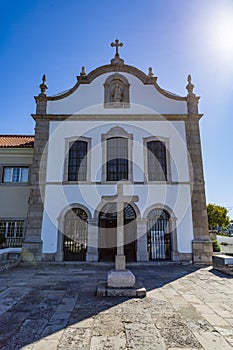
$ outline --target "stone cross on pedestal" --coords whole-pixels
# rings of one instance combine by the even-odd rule
[[[133,203],[139,200],[138,196],[123,195],[123,182],[119,182],[117,185],[117,195],[111,196],[104,196],[102,200],[109,202],[115,202],[117,207],[117,254],[115,257],[115,269],[109,272],[108,277],[108,287],[118,287],[116,288],[125,287],[132,287],[135,283],[135,278],[131,271],[126,269],[126,258],[124,254],[124,203]]]
[[[112,47],[116,47],[116,52],[115,56],[116,58],[120,57],[118,51],[118,47],[122,47],[123,45],[123,43],[120,43],[118,39],[116,39],[114,44],[112,41],[111,45]]]

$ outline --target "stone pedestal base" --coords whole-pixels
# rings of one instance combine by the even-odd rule
[[[87,252],[86,257],[86,261],[89,262],[98,262],[98,253],[96,254],[92,254]]]
[[[192,243],[193,253],[193,263],[196,264],[194,263],[206,264],[211,265],[212,263],[213,248],[212,243],[209,239],[203,240],[194,239]]]
[[[38,241],[38,238],[32,239],[34,238],[33,236],[31,240],[27,239],[28,240],[23,242],[23,243],[21,255],[21,260],[27,262],[40,262],[42,258],[42,241]]]
[[[146,297],[146,289],[142,286],[137,286],[136,284],[134,288],[108,288],[106,285],[106,283],[103,283],[98,286],[96,294],[99,297],[131,297],[135,298],[136,297],[140,298],[142,297]]]
[[[131,271],[126,269],[127,270],[112,270],[108,273],[107,280],[107,286],[111,288],[133,288],[135,284],[135,277]]]
[[[55,253],[55,262],[62,262],[64,259],[64,252],[63,251],[59,251]]]
[[[149,261],[149,255],[147,251],[140,251],[138,252],[137,253],[137,262],[145,262]]]

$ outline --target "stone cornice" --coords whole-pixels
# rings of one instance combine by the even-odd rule
[[[60,94],[53,96],[43,96],[43,100],[50,101],[54,101],[62,99],[67,97],[73,93],[81,84],[90,84],[93,80],[102,75],[106,73],[117,72],[123,72],[128,73],[138,78],[145,85],[153,85],[160,93],[169,98],[174,100],[181,101],[187,101],[187,97],[179,96],[171,93],[165,90],[158,85],[157,81],[157,77],[149,76],[137,68],[132,66],[123,64],[122,65],[112,64],[101,66],[91,71],[90,74],[77,76],[77,83],[70,89]],[[35,95],[36,102],[41,98]]]
[[[87,121],[93,120],[110,121],[119,121],[117,122],[124,121],[147,121],[145,120],[152,121],[150,120],[159,121],[167,120],[170,121],[185,121],[190,119],[194,120],[198,120],[204,115],[200,114],[193,115],[185,114],[147,114],[149,115],[141,114],[134,114],[136,115],[128,114],[92,114],[88,115],[70,114],[61,114],[57,115],[51,114],[32,114],[33,119],[37,121],[62,121],[66,120]]]
[[[11,157],[9,156],[15,157],[13,156],[22,157],[32,156],[34,151],[34,147],[30,148],[16,148],[12,147],[10,148],[0,148],[0,156],[6,156],[4,155]]]

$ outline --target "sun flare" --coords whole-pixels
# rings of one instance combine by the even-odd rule
[[[228,16],[226,15],[218,24],[216,28],[216,42],[219,49],[220,50],[221,50],[223,55],[228,55],[233,56],[233,16]]]
[[[206,36],[207,41],[210,45],[211,50],[213,54],[220,58],[228,60],[228,59],[233,60],[233,9],[231,9],[227,12],[226,10],[223,12],[216,14],[211,18],[211,17],[206,21],[207,31],[207,38]]]

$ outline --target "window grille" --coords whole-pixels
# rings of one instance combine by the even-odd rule
[[[166,146],[160,141],[152,141],[147,143],[148,168],[148,180],[151,181],[167,181],[167,167],[166,150]]]
[[[171,260],[171,235],[169,231],[169,221],[170,217],[168,213],[161,209],[154,209],[149,213],[148,218],[148,235],[147,233],[149,258],[152,260]]]
[[[65,219],[64,241],[63,246],[64,244],[64,261],[85,261],[86,257],[87,245],[87,220],[88,218],[86,213],[83,209],[79,208],[73,208],[66,214]]]
[[[107,181],[113,181],[128,180],[128,139],[123,138],[119,137],[117,137],[113,138],[107,139]]]
[[[76,141],[71,144],[71,146],[69,150],[68,173],[68,181],[86,181],[87,177],[87,142],[83,141]]]
[[[5,243],[4,243],[6,247],[21,247],[22,245],[24,229],[24,221],[22,220],[12,221],[14,220],[2,220],[4,221],[0,221],[0,235],[4,237],[5,237]]]

